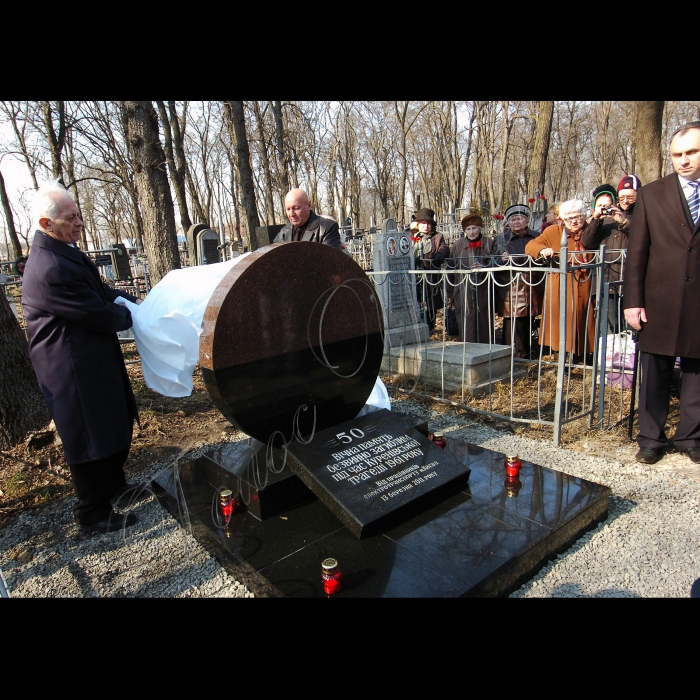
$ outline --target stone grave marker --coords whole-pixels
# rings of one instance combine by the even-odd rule
[[[357,418],[374,386],[383,355],[382,317],[374,287],[357,263],[341,251],[309,241],[265,246],[231,269],[218,285],[205,312],[200,347],[200,364],[204,380],[216,405],[232,424],[256,439],[276,447],[283,445],[291,456],[289,467],[358,538],[396,517],[410,505],[416,506],[425,496],[452,483],[456,488],[469,472],[411,426],[384,409]]]
[[[387,271],[387,275],[374,277],[385,320],[385,350],[398,347],[426,342],[430,336],[427,324],[421,322],[416,290],[417,278],[407,273],[414,268],[413,243],[408,232],[398,232],[395,220],[387,219],[382,224],[381,233],[375,234],[373,268],[375,272]]]
[[[451,597],[469,595],[507,595],[548,561],[608,515],[608,488],[525,462],[520,478],[505,478],[504,455],[449,437],[444,451],[427,438],[427,428],[387,410],[360,411],[373,386],[383,354],[382,315],[374,288],[361,268],[344,252],[309,241],[270,245],[253,253],[231,270],[218,286],[205,313],[199,360],[211,398],[230,421],[253,437],[165,470],[154,479],[159,500],[184,523],[192,521],[197,536],[241,582],[264,595],[299,597],[326,596],[319,577],[320,563],[329,557],[339,559],[344,575],[340,597]],[[224,525],[217,510],[221,489],[232,489],[243,507]],[[182,497],[186,499],[188,515],[183,515]],[[278,464],[269,468],[273,452]]]
[[[200,365],[205,384],[217,407],[236,427],[264,443],[274,435],[282,435],[288,442],[294,434],[302,437],[354,418],[363,407],[374,386],[383,354],[383,320],[377,296],[367,275],[351,257],[339,250],[319,243],[300,242],[272,244],[253,252],[231,269],[218,285],[205,310],[200,346]]]
[[[448,490],[457,491],[466,487],[470,471],[469,467],[455,459],[400,417],[384,408],[315,434],[313,441],[294,443],[287,447],[291,457],[290,467],[322,502],[339,518],[352,534],[359,538],[372,534],[420,509],[427,501],[444,496]]]

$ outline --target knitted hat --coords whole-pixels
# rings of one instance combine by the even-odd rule
[[[633,175],[627,175],[622,178],[618,186],[617,191],[619,192],[624,189],[631,189],[636,191],[641,187],[641,183],[639,179],[636,175],[632,174]]]
[[[466,216],[462,219],[461,224],[463,231],[470,226],[477,226],[483,228],[484,224],[482,217],[476,214],[472,214]]]
[[[420,208],[416,213],[415,217],[417,221],[428,221],[436,224],[435,216],[435,212],[431,209],[427,208]]]
[[[531,211],[529,207],[523,204],[515,204],[517,205],[512,205],[506,209],[505,214],[505,218],[506,222],[513,216],[519,214],[523,215],[529,220],[531,215]]]
[[[613,204],[617,201],[617,196],[615,191],[612,185],[604,184],[597,187],[593,190],[592,195],[591,207],[594,209],[598,198],[603,195],[610,195]]]

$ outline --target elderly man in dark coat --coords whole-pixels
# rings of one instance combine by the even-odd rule
[[[700,128],[700,122],[691,122],[675,132],[670,142],[670,153],[675,173],[648,184],[639,190],[630,229],[624,287],[625,318],[632,328],[639,331],[638,340],[642,372],[639,399],[639,428],[637,461],[650,465],[660,460],[669,445],[664,430],[669,404],[672,375],[676,358],[681,357],[681,373],[680,418],[673,440],[676,450],[687,453],[692,462],[700,463],[700,326],[698,322],[700,306]]]
[[[123,467],[129,452],[134,418],[138,419],[136,405],[116,333],[132,326],[131,314],[125,305],[114,302],[120,296],[140,304],[139,299],[111,288],[102,282],[96,265],[74,245],[80,238],[83,225],[76,204],[66,190],[56,182],[39,188],[35,197],[34,218],[37,228],[24,274],[22,302],[26,316],[30,355],[42,392],[61,438],[78,500],[73,512],[82,532],[110,532],[135,523],[135,515],[114,513],[110,501],[128,490]]]
[[[323,243],[338,249],[343,248],[337,223],[331,218],[317,215],[311,208],[310,202],[304,189],[296,188],[289,191],[285,197],[285,209],[289,222],[279,232],[275,238],[274,243],[298,241],[307,241]]]

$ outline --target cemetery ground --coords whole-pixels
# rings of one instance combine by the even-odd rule
[[[513,448],[526,460],[611,486],[610,516],[515,592],[511,597],[686,597],[695,578],[700,577],[699,539],[700,525],[699,491],[700,469],[684,455],[670,454],[654,466],[640,465],[633,460],[638,446],[627,438],[627,422],[611,430],[589,430],[585,419],[563,426],[561,447],[552,445],[552,427],[508,422],[468,412],[455,406],[401,391],[401,381],[386,380],[394,410],[426,418],[432,430],[442,429],[448,439],[457,437],[503,453]],[[84,560],[106,559],[106,568],[124,565],[108,555],[111,541],[121,542],[122,535],[81,538],[71,522],[73,498],[69,472],[57,434],[51,429],[35,434],[13,449],[0,452],[0,564],[14,597],[249,597],[253,594],[227,574],[210,555],[151,498],[136,509],[157,544],[147,557],[140,550],[132,573],[122,575],[100,569],[98,573],[88,574],[81,559],[81,577],[70,573],[71,584],[57,583],[58,573],[51,569],[52,549],[72,538],[71,555],[79,558],[81,545],[90,548]],[[166,398],[146,388],[134,344],[122,346],[139,408],[141,427],[135,426],[131,452],[126,467],[128,481],[145,481],[177,459],[185,459],[243,437],[216,409],[207,392],[198,369],[194,373],[194,390],[190,398]],[[519,398],[526,402],[534,382],[525,378],[518,383]],[[507,391],[492,396],[495,409],[509,400]],[[674,396],[669,424],[677,422],[678,404]],[[485,408],[489,397],[480,397],[475,404]],[[128,558],[120,542],[119,557]],[[58,536],[59,524],[68,535]]]

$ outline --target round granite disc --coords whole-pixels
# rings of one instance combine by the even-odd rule
[[[218,285],[205,311],[200,346],[200,365],[206,386],[216,406],[232,424],[250,436],[265,442],[278,430],[287,442],[295,435],[303,437],[354,418],[364,405],[374,386],[383,355],[383,321],[379,301],[371,281],[347,253],[322,244],[301,242],[274,244],[259,249],[234,266]]]

